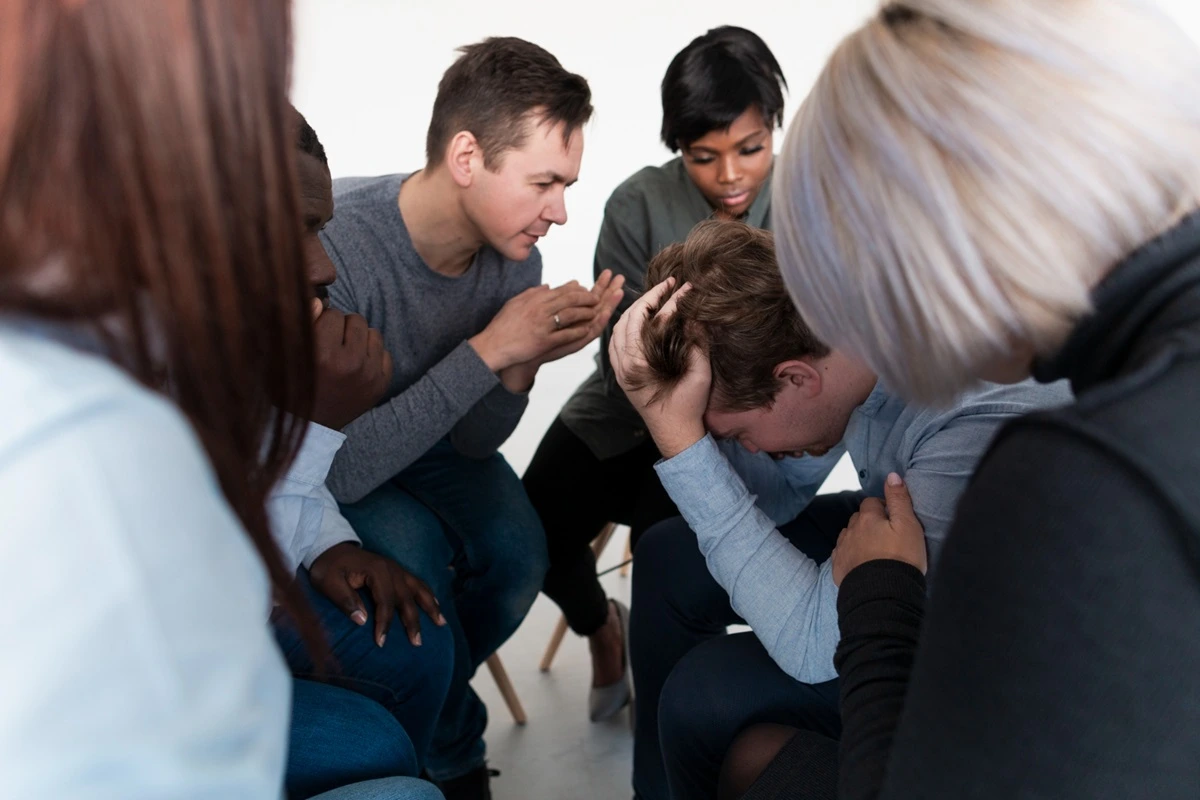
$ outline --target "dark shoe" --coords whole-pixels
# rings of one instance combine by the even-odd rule
[[[437,783],[446,800],[491,800],[492,796],[490,790],[490,778],[501,775],[498,770],[488,768],[486,764],[478,767],[463,775]]]

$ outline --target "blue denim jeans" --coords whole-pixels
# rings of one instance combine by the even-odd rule
[[[449,689],[426,762],[426,770],[434,779],[445,780],[463,775],[485,762],[483,735],[487,722],[486,707],[468,684],[477,669],[520,625],[541,589],[548,563],[543,527],[515,473],[499,453],[481,460],[464,457],[444,439],[408,468],[358,503],[343,505],[342,510],[367,548],[392,558],[430,585],[438,598],[454,639],[454,666]]]
[[[293,684],[293,709],[285,783],[289,800],[305,800],[327,791],[320,797],[347,800],[425,800],[442,796],[431,784],[414,779],[419,770],[416,751],[401,725],[381,705],[358,693],[332,685],[309,680],[295,680]]]
[[[392,716],[399,725],[394,726],[414,754],[415,766],[411,772],[397,773],[416,775],[424,761],[449,685],[453,661],[453,636],[449,629],[435,625],[425,614],[421,613],[422,647],[414,647],[403,632],[398,618],[393,617],[392,632],[382,649],[374,643],[374,601],[366,591],[360,592],[369,614],[368,622],[361,627],[355,624],[331,601],[312,587],[306,570],[300,568],[296,577],[324,631],[334,662],[322,675],[318,673],[296,628],[278,614],[273,621],[277,641],[299,686],[313,680],[323,681],[369,699],[369,703],[357,703],[352,707],[369,710],[364,725],[381,711]],[[310,725],[302,716],[306,706],[298,706],[292,732]],[[346,727],[353,725],[346,711]],[[309,690],[299,700],[308,699]]]
[[[431,783],[413,778],[399,777],[366,781],[343,787],[315,796],[310,800],[445,800],[443,794]]]

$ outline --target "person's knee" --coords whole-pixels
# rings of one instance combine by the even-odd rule
[[[724,674],[711,669],[702,654],[696,657],[700,647],[692,651],[679,662],[671,672],[663,686],[659,701],[658,719],[660,740],[663,752],[690,753],[697,749],[697,743],[708,739],[710,733],[723,727],[721,711],[722,705],[718,700],[723,693]]]
[[[477,581],[484,582],[507,604],[520,609],[522,617],[540,592],[550,563],[545,534],[540,519],[522,490],[511,499],[487,524],[487,530],[480,532],[471,549],[471,567]]]
[[[295,681],[287,777],[289,794],[309,795],[353,782],[391,776],[416,776],[419,768],[416,751],[407,733],[387,709],[375,701],[347,689],[311,681]]]
[[[796,734],[796,729],[783,725],[763,723],[752,726],[740,732],[733,742],[723,761],[718,781],[718,800],[736,800],[746,794],[771,763]]]
[[[699,552],[695,535],[682,517],[675,517],[656,524],[648,529],[639,540],[633,554],[635,568],[632,575],[634,606],[657,597],[675,603],[686,597],[698,580],[711,579],[702,556]]]

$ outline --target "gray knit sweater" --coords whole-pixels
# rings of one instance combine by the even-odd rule
[[[327,483],[339,502],[356,502],[403,470],[446,436],[463,455],[479,458],[491,455],[513,432],[527,404],[527,395],[508,392],[465,340],[482,331],[509,298],[541,282],[541,258],[536,249],[525,262],[511,262],[489,247],[482,248],[465,274],[452,278],[432,271],[416,252],[398,206],[399,188],[408,175],[392,175],[370,178],[345,178],[334,181],[335,215],[320,237],[339,274],[329,293],[334,307],[363,315],[372,327],[379,329],[394,361],[394,377],[382,403],[343,429],[348,438],[333,463]]]

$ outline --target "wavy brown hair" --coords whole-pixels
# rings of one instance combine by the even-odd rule
[[[286,98],[290,52],[290,3],[282,0],[0,0],[0,310],[95,328],[117,364],[146,386],[165,393],[164,375],[170,375],[170,395],[197,432],[225,495],[263,559],[280,601],[309,622],[308,639],[315,630],[271,537],[264,503],[297,452],[313,394],[312,345],[302,258],[299,202],[293,165],[294,139]]]
[[[676,278],[675,287],[663,297],[663,303],[687,282],[693,287],[678,299],[675,313],[664,322],[653,319],[641,329],[648,374],[633,377],[636,384],[659,383],[662,394],[674,387],[686,374],[690,350],[696,346],[708,352],[713,378],[712,402],[723,411],[744,411],[771,405],[781,386],[773,371],[780,362],[808,357],[823,358],[831,349],[818,339],[800,317],[785,288],[776,260],[772,233],[741,222],[714,220],[701,221],[684,241],[667,246],[649,263],[646,286],[654,286],[670,277]]]

